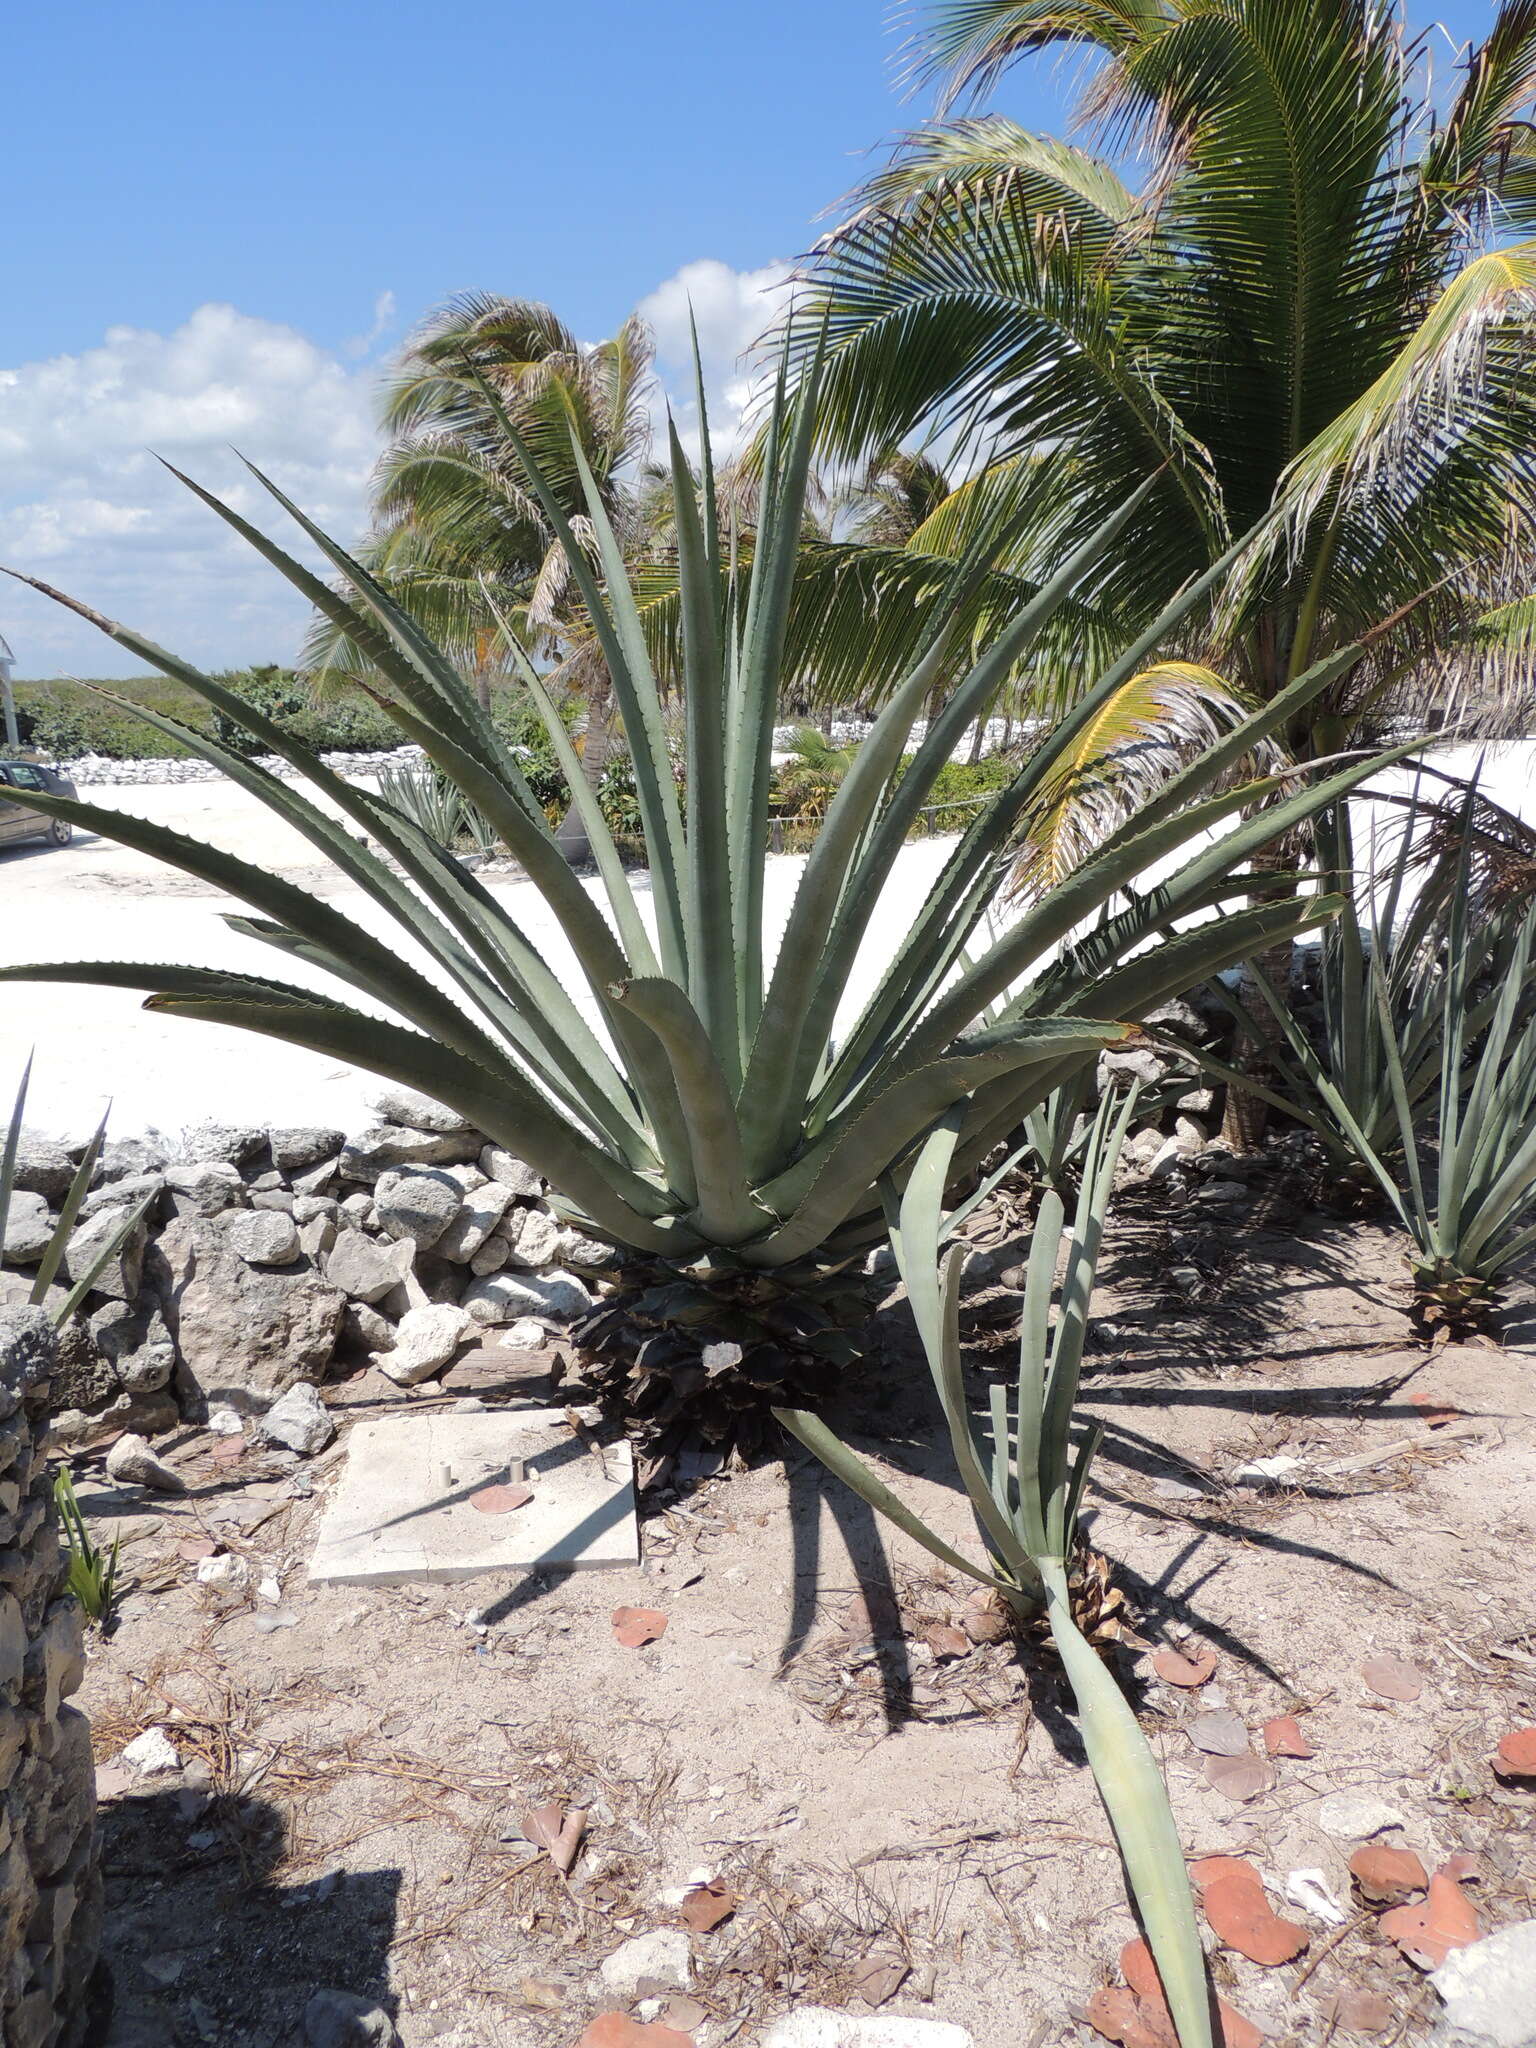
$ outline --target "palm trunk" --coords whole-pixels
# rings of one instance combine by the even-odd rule
[[[1245,1044],[1239,1047],[1233,1063],[1262,1083],[1272,1082],[1273,1073],[1266,1049],[1280,1042],[1282,1034],[1278,1019],[1264,1000],[1250,965],[1244,962],[1237,993],[1249,1026]],[[1232,1084],[1227,1089],[1221,1136],[1237,1153],[1256,1150],[1268,1127],[1269,1105],[1260,1097]],[[1294,941],[1286,940],[1260,954],[1253,964],[1283,1002],[1289,1004],[1294,973]],[[1298,887],[1294,872],[1248,898],[1252,908],[1293,898]],[[1276,847],[1271,865],[1276,870],[1299,868],[1299,854]]]
[[[598,791],[604,771],[612,754],[615,725],[612,691],[606,682],[589,696],[582,756],[583,778],[595,797]],[[591,845],[577,806],[572,802],[557,829],[556,841],[566,859],[573,865],[591,859]]]

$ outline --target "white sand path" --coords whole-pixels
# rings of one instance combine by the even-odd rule
[[[112,1132],[125,1137],[152,1129],[173,1135],[205,1120],[361,1127],[374,1077],[346,1065],[226,1027],[146,1014],[135,991],[42,983],[0,983],[0,1094],[5,1100],[30,1048],[37,1051],[29,1124],[59,1134],[84,1134],[112,1100]],[[226,966],[325,987],[325,978],[226,928],[224,915],[244,908],[214,890],[102,837],[81,834],[64,850],[33,843],[0,851],[0,963],[109,959]],[[227,782],[84,790],[87,800],[140,815],[215,844],[318,893],[371,930],[397,937],[389,918],[325,866],[311,846],[251,797]],[[843,1013],[869,993],[952,845],[948,839],[917,842],[905,848],[871,925]],[[519,882],[496,890],[575,995],[586,993],[559,929],[532,885]],[[1536,822],[1536,741],[1488,757],[1483,780],[1490,796]],[[767,922],[771,934],[781,933],[802,862],[786,855],[768,863]],[[1431,757],[1452,772],[1468,772],[1476,752],[1462,748]],[[355,991],[341,990],[346,999],[367,1008]],[[1398,771],[1389,784],[1402,789],[1408,778]]]

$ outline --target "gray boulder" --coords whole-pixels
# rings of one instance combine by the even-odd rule
[[[162,1172],[127,1175],[94,1188],[81,1203],[80,1215],[83,1220],[108,1208],[120,1209],[149,1201],[146,1217],[153,1222],[163,1213],[166,1183]]]
[[[479,1154],[479,1165],[491,1180],[508,1186],[514,1198],[524,1200],[536,1199],[543,1193],[544,1183],[542,1177],[531,1167],[501,1146],[488,1143]]]
[[[175,1371],[176,1351],[168,1329],[158,1309],[112,1300],[88,1318],[90,1336],[98,1355],[110,1366],[117,1386],[131,1393],[153,1393],[168,1385]]]
[[[559,1322],[571,1320],[591,1307],[593,1298],[578,1277],[558,1270],[547,1273],[517,1272],[506,1271],[474,1282],[464,1295],[462,1305],[476,1322],[493,1325],[509,1323],[528,1316]]]
[[[202,1396],[248,1410],[260,1410],[298,1381],[320,1379],[332,1355],[346,1304],[344,1291],[305,1268],[282,1270],[252,1266],[230,1248],[219,1225],[200,1218],[178,1218],[163,1231],[151,1255],[150,1276],[161,1297],[166,1321],[177,1341],[182,1367]]]
[[[343,1320],[342,1343],[352,1351],[372,1353],[386,1350],[392,1347],[395,1339],[396,1325],[374,1307],[358,1301],[349,1301]]]
[[[254,1127],[228,1125],[216,1122],[209,1122],[189,1130],[183,1138],[180,1149],[184,1159],[195,1161],[220,1161],[239,1166],[248,1163],[264,1149],[267,1139],[265,1130]]]
[[[375,1187],[374,1202],[378,1224],[391,1238],[408,1239],[423,1250],[435,1246],[458,1215],[464,1203],[464,1191],[449,1173],[428,1169],[389,1172],[381,1176]]]
[[[212,1217],[232,1208],[247,1206],[247,1190],[237,1168],[230,1162],[177,1160],[166,1167],[165,1176],[174,1212],[178,1218]]]
[[[336,1434],[335,1426],[316,1388],[308,1382],[300,1382],[283,1394],[262,1417],[260,1426],[263,1436],[304,1456],[314,1456],[327,1447]]]
[[[139,1295],[148,1233],[143,1219],[138,1220],[124,1237],[121,1246],[108,1257],[91,1282],[93,1290],[128,1303]],[[96,1263],[101,1254],[123,1231],[125,1216],[122,1208],[107,1208],[78,1224],[69,1239],[63,1263],[71,1281],[78,1284]]]
[[[46,1199],[39,1193],[17,1189],[13,1192],[6,1220],[0,1255],[6,1263],[17,1265],[37,1265],[52,1241],[55,1225]]]
[[[43,1307],[20,1304],[0,1306],[0,1387],[13,1401],[6,1413],[14,1413],[15,1406],[36,1384],[53,1374],[57,1354],[57,1337],[50,1318]]]
[[[220,1219],[219,1226],[226,1244],[249,1265],[261,1267],[283,1267],[295,1263],[301,1255],[299,1232],[290,1214],[265,1208],[231,1212]]]
[[[13,1185],[15,1189],[45,1197],[60,1198],[67,1192],[75,1173],[77,1158],[64,1143],[33,1132],[23,1131],[20,1136],[15,1162]]]
[[[478,1250],[474,1252],[468,1262],[470,1272],[477,1278],[482,1278],[503,1270],[509,1263],[511,1251],[510,1241],[505,1235],[497,1232],[487,1237]]]
[[[521,1209],[508,1216],[503,1231],[509,1242],[509,1262],[519,1268],[534,1269],[551,1264],[558,1255],[562,1228],[546,1209],[529,1207]]]
[[[319,1127],[284,1127],[271,1129],[267,1135],[274,1167],[284,1174],[291,1174],[314,1168],[338,1156],[345,1142],[345,1133]]]
[[[305,2048],[400,2048],[400,2036],[387,2012],[373,2001],[344,1991],[327,1989],[316,1992],[305,2006],[303,2021]]]
[[[297,1226],[301,1251],[314,1263],[318,1265],[334,1246],[338,1234],[335,1223],[330,1218],[322,1216],[305,1221]]]
[[[376,1091],[369,1100],[369,1106],[383,1123],[402,1126],[415,1131],[442,1134],[461,1134],[473,1129],[467,1119],[445,1105],[426,1095],[395,1084],[388,1084]]]
[[[340,1232],[325,1261],[326,1278],[352,1300],[370,1304],[380,1300],[400,1283],[409,1269],[413,1247],[386,1246],[354,1229],[345,1229]]]
[[[345,1180],[373,1183],[385,1172],[405,1167],[443,1165],[476,1159],[482,1146],[479,1134],[465,1131],[445,1133],[425,1132],[398,1125],[383,1124],[374,1126],[348,1141],[340,1156],[338,1170]]]
[[[460,1264],[468,1263],[500,1224],[512,1199],[512,1190],[504,1184],[488,1181],[466,1193],[460,1209],[433,1246],[439,1255]]]
[[[1445,2004],[1444,2015],[1431,2038],[1432,2048],[1536,2048],[1536,1919],[1528,1919],[1503,1928],[1451,1954],[1429,1977]]]
[[[461,1308],[448,1304],[413,1307],[400,1321],[395,1330],[393,1347],[375,1354],[373,1362],[382,1373],[401,1384],[417,1384],[448,1364],[473,1326],[470,1316]]]
[[[159,1492],[181,1494],[187,1491],[183,1478],[155,1454],[141,1435],[128,1433],[120,1436],[108,1452],[105,1463],[107,1477],[120,1484],[137,1485]]]
[[[106,1185],[132,1177],[160,1173],[168,1162],[169,1154],[166,1145],[154,1136],[107,1141],[99,1155],[93,1179],[97,1185]]]
[[[334,1181],[340,1165],[339,1152],[335,1157],[327,1158],[311,1169],[291,1172],[291,1183],[296,1195],[318,1195],[329,1189]]]

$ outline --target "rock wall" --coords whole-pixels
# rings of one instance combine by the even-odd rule
[[[94,1843],[94,1770],[88,1721],[64,1702],[84,1676],[79,1609],[63,1591],[64,1567],[52,1512],[44,1446],[57,1343],[42,1309],[0,1307],[0,1696],[0,2024],[4,2048],[68,2048],[86,2041],[85,1998],[99,1943],[102,1890]]]
[[[198,757],[163,757],[123,760],[93,754],[51,763],[80,787],[180,784],[226,781],[223,771]],[[321,757],[329,768],[352,779],[375,775],[383,768],[419,767],[426,758],[419,747],[409,745],[390,750],[324,752]],[[296,779],[299,772],[280,756],[257,756],[258,764],[283,779]]]
[[[615,1252],[563,1222],[544,1200],[544,1183],[531,1168],[439,1105],[392,1087],[374,1097],[375,1125],[350,1137],[329,1129],[203,1127],[169,1145],[156,1139],[121,1139],[106,1146],[68,1245],[52,1302],[61,1303],[68,1279],[85,1273],[132,1212],[144,1214],[63,1330],[55,1391],[55,1437],[70,1451],[106,1444],[125,1433],[150,1437],[223,1408],[261,1416],[291,1390],[371,1364],[403,1386],[440,1372],[479,1326],[535,1320],[543,1334],[586,1310]],[[29,1133],[17,1153],[17,1189],[0,1256],[0,1302],[24,1300],[55,1227],[78,1155],[65,1145]]]

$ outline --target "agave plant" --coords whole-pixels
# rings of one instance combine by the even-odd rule
[[[28,1299],[32,1305],[45,1307],[66,1255],[83,1201],[90,1188],[105,1135],[107,1120],[104,1116],[80,1161],[64,1197],[59,1216],[37,1268]],[[79,1272],[70,1269],[71,1286],[51,1309],[54,1327],[62,1327],[84,1302],[100,1274],[124,1246],[152,1203],[153,1195],[126,1212],[117,1231],[108,1233],[89,1261]],[[16,1165],[32,1069],[30,1057],[23,1072],[0,1154],[0,1244],[4,1243],[14,1190]]]
[[[379,793],[386,802],[409,818],[447,852],[455,852],[461,841],[468,838],[476,851],[486,856],[496,850],[496,834],[476,807],[468,803],[459,790],[439,772],[429,767],[385,767],[379,773]]]
[[[803,1411],[777,1410],[782,1423],[863,1499],[941,1562],[987,1588],[1021,1626],[1042,1613],[1078,1704],[1083,1738],[1184,2048],[1208,2048],[1212,2038],[1203,1958],[1179,1838],[1159,1769],[1131,1708],[1082,1625],[1073,1583],[1085,1558],[1078,1514],[1102,1430],[1095,1424],[1072,1442],[1080,1374],[1103,1228],[1119,1151],[1136,1102],[1134,1089],[1119,1104],[1107,1093],[1089,1132],[1075,1217],[1069,1231],[1062,1197],[1053,1189],[1042,1196],[1027,1267],[1016,1386],[993,1385],[988,1425],[978,1430],[963,1385],[959,1331],[961,1246],[940,1255],[954,1220],[943,1205],[964,1112],[952,1112],[923,1145],[896,1208],[891,1237],[983,1550],[984,1562],[962,1552],[914,1513],[820,1417]],[[1050,1316],[1058,1263],[1064,1272],[1054,1327]]]
[[[1382,1198],[1413,1241],[1412,1269],[1418,1315],[1429,1327],[1474,1328],[1496,1307],[1498,1283],[1536,1242],[1536,1010],[1531,999],[1536,913],[1528,899],[1484,900],[1473,886],[1478,794],[1467,790],[1455,829],[1440,834],[1426,861],[1416,851],[1427,815],[1416,794],[1384,872],[1352,871],[1352,833],[1344,806],[1326,819],[1320,836],[1327,864],[1351,882],[1343,912],[1322,940],[1323,1040],[1315,1047],[1290,1007],[1264,978],[1257,984],[1281,1032],[1277,1100],[1312,1128],[1335,1163]],[[1408,888],[1415,866],[1420,869],[1417,895]]]
[[[67,1550],[67,1589],[76,1599],[87,1619],[104,1629],[111,1620],[116,1599],[121,1536],[115,1535],[109,1550],[104,1550],[93,1541],[78,1501],[70,1469],[61,1467],[54,1480],[54,1503]]]
[[[307,984],[194,965],[87,963],[9,967],[5,975],[147,988],[151,1010],[238,1026],[344,1059],[438,1097],[545,1174],[572,1220],[630,1254],[619,1289],[575,1335],[660,1424],[691,1410],[719,1437],[771,1396],[798,1406],[815,1400],[852,1343],[844,1325],[863,1305],[851,1271],[883,1230],[880,1181],[903,1176],[934,1119],[965,1103],[951,1163],[962,1179],[1054,1088],[1152,1008],[1226,964],[1331,917],[1334,899],[1224,909],[1256,885],[1241,869],[1260,848],[1362,779],[1368,762],[1327,775],[1216,786],[1352,654],[1337,653],[1215,739],[1063,883],[1045,893],[971,960],[964,952],[998,886],[1012,838],[1063,753],[1227,565],[1220,562],[1152,623],[973,820],[920,903],[886,897],[910,825],[962,733],[1146,498],[1145,483],[979,648],[903,773],[902,756],[987,547],[973,548],[927,611],[919,651],[826,810],[774,953],[765,924],[773,733],[810,456],[813,389],[791,410],[781,371],[750,566],[728,547],[707,453],[697,483],[673,432],[670,445],[684,642],[686,825],[633,590],[598,488],[584,475],[592,543],[578,536],[509,417],[504,421],[602,644],[629,744],[650,880],[648,919],[540,675],[521,671],[587,827],[601,901],[571,871],[520,767],[461,676],[372,576],[267,483],[347,586],[336,590],[195,483],[190,487],[364,651],[395,724],[490,822],[561,929],[583,987],[571,988],[503,901],[401,811],[343,777],[208,676],[129,629],[39,584],[127,648],[245,723],[314,793],[152,710],[148,721],[221,769],[314,844],[395,924],[390,940],[283,878],[133,814],[21,791],[17,799],[187,870],[252,907],[233,929],[365,998],[361,1008]],[[877,935],[885,970],[872,995],[854,1004],[849,983],[861,951]],[[1132,886],[1156,862],[1173,870],[1146,896]]]

